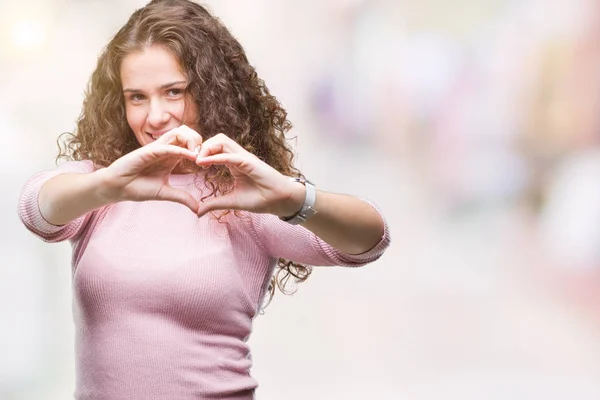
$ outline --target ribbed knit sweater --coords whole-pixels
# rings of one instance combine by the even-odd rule
[[[244,213],[240,216],[229,214],[219,222],[208,215],[198,219],[186,206],[168,201],[118,202],[93,211],[63,226],[52,225],[43,219],[38,206],[38,190],[49,179],[61,173],[89,173],[94,169],[90,161],[65,162],[54,170],[36,174],[24,185],[19,202],[19,216],[28,229],[46,242],[70,241],[73,249],[72,261],[73,309],[75,327],[76,385],[74,397],[78,400],[157,400],[252,399],[258,383],[250,376],[251,358],[247,340],[279,257],[311,265],[361,266],[378,259],[389,244],[388,227],[381,240],[372,250],[360,255],[349,255],[341,253],[301,226],[292,226],[269,214]],[[199,200],[202,177],[190,174],[170,176],[170,185],[187,190]]]

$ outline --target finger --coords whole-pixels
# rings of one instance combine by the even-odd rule
[[[180,144],[184,146],[189,150],[194,151],[197,147],[201,145],[203,140],[200,134],[190,128],[183,125],[173,129],[161,136],[156,142],[163,144]]]
[[[203,167],[208,167],[212,165],[228,165],[235,166],[239,168],[243,168],[248,163],[246,159],[238,154],[220,153],[222,154],[217,154],[206,157],[203,157],[199,154],[196,159],[196,165]]]
[[[146,146],[149,152],[156,157],[162,158],[169,156],[176,156],[188,159],[192,161],[196,161],[197,155],[195,152],[188,149],[173,145],[169,144],[158,144],[153,146]]]
[[[199,206],[198,202],[192,195],[187,192],[183,190],[174,188],[169,186],[163,186],[157,197],[157,200],[173,201],[182,204],[186,206],[193,212],[197,214]]]
[[[180,128],[189,138],[187,144],[189,150],[195,151],[201,146],[203,142],[203,138],[202,137],[199,133],[185,125],[181,125]]]
[[[223,196],[212,197],[204,201],[199,203],[197,214],[199,218],[203,216],[209,212],[217,210],[234,210],[239,209],[237,204],[233,195],[225,195]]]
[[[210,142],[208,141],[203,143],[203,144],[198,152],[198,156],[199,158],[203,157],[207,157],[213,155],[228,152],[226,151],[224,143],[214,142]]]
[[[199,156],[204,157],[214,154],[223,153],[233,153],[246,152],[246,150],[236,142],[232,139],[222,133],[220,133],[208,139],[202,144],[202,148],[199,153]]]

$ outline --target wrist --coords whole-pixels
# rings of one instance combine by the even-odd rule
[[[289,204],[294,204],[294,208],[289,210],[295,210],[292,215],[291,211],[285,213],[284,216],[280,216],[280,219],[293,225],[300,224],[304,222],[318,212],[315,208],[317,193],[316,188],[313,183],[302,177],[298,178],[291,178],[290,176],[289,180],[296,188],[290,197],[294,200]]]
[[[105,204],[109,204],[125,200],[121,198],[122,192],[122,188],[119,188],[112,176],[108,168],[100,168],[92,173],[94,184],[97,189],[97,195],[100,201]]]
[[[302,208],[306,194],[306,189],[303,184],[289,180],[287,187],[287,194],[283,201],[281,202],[281,206],[276,215],[281,218],[285,218],[290,217],[294,215]]]

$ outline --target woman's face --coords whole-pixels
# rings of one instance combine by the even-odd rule
[[[185,90],[188,85],[188,79],[181,70],[178,60],[169,52],[160,46],[150,46],[141,51],[130,53],[123,60],[120,67],[121,82],[125,101],[127,121],[139,143],[143,146],[152,142],[159,136],[174,128],[184,124],[197,131],[196,123],[198,116],[198,111],[195,103]]]

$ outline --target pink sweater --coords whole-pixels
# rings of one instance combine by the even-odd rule
[[[361,255],[342,254],[302,227],[290,225],[271,215],[246,213],[240,218],[229,215],[222,224],[207,216],[199,219],[187,208],[177,203],[156,201],[116,203],[91,212],[63,226],[50,225],[40,214],[37,199],[41,185],[56,174],[71,172],[84,173],[93,171],[91,161],[64,163],[54,170],[35,175],[24,185],[19,204],[19,216],[28,229],[46,242],[70,241],[72,245],[73,308],[76,337],[76,387],[74,397],[79,400],[149,400],[252,399],[258,383],[250,376],[251,358],[247,340],[278,258],[282,257],[311,265],[333,265],[360,266],[378,259],[389,244],[388,228],[377,247]],[[172,175],[171,185],[186,189],[196,197],[200,193],[193,182],[194,175]]]

